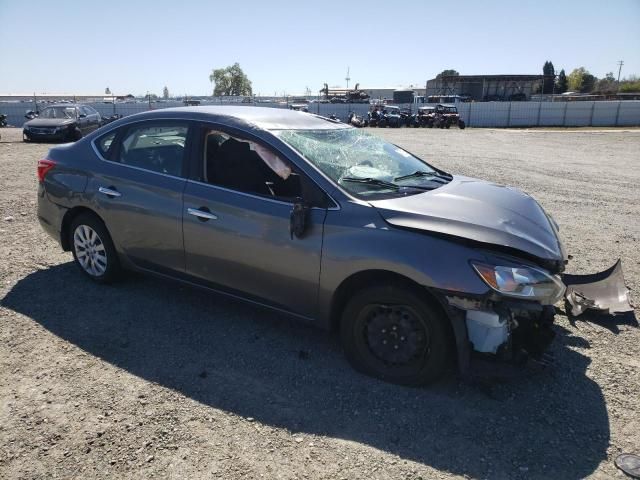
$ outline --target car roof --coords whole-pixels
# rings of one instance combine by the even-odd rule
[[[58,103],[55,104],[50,104],[45,106],[44,108],[51,107],[61,107],[70,108],[84,106],[80,104]]]
[[[197,106],[195,107],[181,107],[161,109],[133,115],[125,118],[140,120],[142,116],[146,119],[161,118],[177,118],[210,121],[219,121],[233,126],[244,127],[255,127],[265,130],[308,130],[354,128],[344,124],[331,121],[314,114],[282,108],[243,106]]]

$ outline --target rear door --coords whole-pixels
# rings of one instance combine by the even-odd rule
[[[94,145],[102,159],[90,184],[99,210],[119,250],[138,267],[164,272],[184,272],[184,256],[182,232],[182,196],[186,181],[184,173],[189,146],[191,128],[189,122],[178,120],[166,121],[146,121],[134,123],[99,138]]]
[[[231,141],[223,130],[203,128],[203,133],[199,136],[200,148],[194,147],[194,163],[201,173],[187,182],[184,195],[183,224],[187,273],[201,282],[312,318],[316,312],[324,221],[326,214],[326,208],[314,208],[310,211],[308,230],[301,239],[290,234],[290,216],[295,196],[299,195],[294,184],[295,174],[284,180],[251,162],[261,162],[260,158],[247,147],[223,156],[224,142]],[[258,171],[265,174],[264,182],[260,181]],[[234,132],[235,139],[246,140],[240,137]]]

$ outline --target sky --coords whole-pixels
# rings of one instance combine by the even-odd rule
[[[618,61],[623,59],[622,77],[640,74],[640,0],[493,0],[464,0],[342,1],[266,0],[217,1],[113,0],[99,1],[47,0],[0,0],[0,94],[49,93],[102,94],[107,86],[115,94],[161,94],[165,85],[173,95],[210,95],[213,89],[208,77],[212,70],[238,62],[253,84],[253,93],[266,96],[304,93],[308,87],[315,95],[325,82],[332,86],[344,86],[348,67],[351,87],[358,82],[363,89],[422,85],[444,69],[452,68],[463,74],[539,74],[546,59],[567,72],[582,66],[599,78],[612,71],[617,77]]]

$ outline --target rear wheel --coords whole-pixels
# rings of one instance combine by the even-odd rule
[[[70,230],[70,242],[75,262],[82,272],[94,281],[101,283],[108,283],[116,279],[120,271],[120,267],[116,251],[110,236],[102,221],[93,215],[87,214],[80,214],[72,223]]]
[[[343,312],[341,324],[341,339],[347,358],[354,368],[361,372],[393,383],[418,386],[432,382],[441,376],[446,370],[450,356],[451,344],[446,324],[447,320],[440,311],[434,308],[419,295],[409,288],[401,288],[390,286],[379,286],[366,289],[356,294],[347,304]]]

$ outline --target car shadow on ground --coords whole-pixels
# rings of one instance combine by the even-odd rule
[[[31,273],[12,288],[0,304],[33,319],[49,331],[101,359],[142,378],[177,391],[204,404],[274,426],[294,431],[352,440],[447,472],[474,477],[511,478],[582,478],[592,473],[606,456],[610,432],[604,398],[598,385],[584,374],[590,360],[578,350],[589,347],[564,333],[556,341],[553,349],[559,365],[550,370],[493,385],[491,396],[476,386],[452,378],[430,388],[414,389],[387,384],[356,374],[344,360],[336,338],[284,316],[207,292],[152,278],[132,276],[113,286],[99,286],[85,279],[71,262]]]

